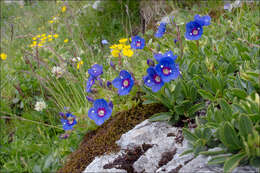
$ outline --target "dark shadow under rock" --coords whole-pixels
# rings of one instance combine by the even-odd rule
[[[61,173],[81,172],[93,161],[96,156],[100,156],[106,153],[115,152],[119,151],[119,147],[117,146],[115,142],[120,139],[121,135],[127,132],[132,129],[136,125],[148,118],[152,115],[156,113],[162,112],[166,112],[167,110],[166,108],[159,104],[142,105],[141,103],[127,111],[120,112],[115,115],[107,121],[104,124],[94,131],[87,133],[83,140],[76,151],[69,155],[65,164],[58,172]]]

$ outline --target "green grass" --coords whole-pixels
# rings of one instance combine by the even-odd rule
[[[117,59],[111,57],[109,47],[100,45],[101,39],[106,39],[112,44],[117,43],[120,38],[124,37],[129,38],[132,30],[138,26],[140,19],[138,8],[139,4],[134,1],[123,1],[131,9],[128,17],[125,5],[112,0],[111,3],[105,1],[101,6],[104,12],[91,9],[91,1],[68,2],[66,13],[61,13],[61,7],[64,6],[63,2],[57,3],[49,1],[37,1],[31,5],[27,5],[22,8],[17,5],[6,5],[1,1],[1,51],[7,54],[7,60],[1,62],[1,103],[0,111],[1,115],[0,122],[1,129],[0,172],[48,172],[57,170],[64,162],[67,155],[75,150],[84,135],[89,130],[97,127],[87,117],[87,112],[91,105],[85,98],[87,94],[85,88],[87,77],[86,72],[93,63],[103,64],[104,70],[102,78],[112,81],[117,75],[109,66],[110,60],[117,61]],[[212,24],[204,29],[204,33],[200,41],[200,47],[196,47],[196,42],[184,41],[184,54],[182,58],[177,60],[186,79],[195,80],[196,76],[192,75],[194,71],[199,70],[213,76],[220,76],[226,80],[232,78],[231,73],[237,70],[241,72],[254,72],[259,73],[259,45],[259,29],[258,25],[259,15],[259,3],[248,5],[244,3],[242,7],[229,12],[223,11],[221,2],[201,3],[199,8],[195,3],[189,11],[181,5],[169,1],[169,6],[177,11],[174,19],[181,29],[182,39],[185,31],[185,23],[193,19],[194,14],[212,14]],[[176,37],[175,27],[169,26],[167,33],[162,39],[154,39],[152,30],[148,30],[144,36],[147,46],[155,50],[159,42],[162,53],[170,49],[179,56],[181,51],[173,41]],[[135,73],[137,79],[141,79],[146,73],[146,59],[151,58],[152,54],[147,48],[142,51],[136,51],[133,57],[123,60],[125,67]],[[58,113],[63,111],[64,107],[70,107],[70,111],[80,119],[76,128],[68,139],[62,141],[59,137],[63,132]],[[137,103],[132,100],[139,88],[135,87],[129,96],[119,97],[112,92],[107,92],[99,88],[98,98],[112,99],[115,106],[113,112],[128,109]],[[51,75],[52,66],[62,65],[61,57],[67,62],[78,55],[85,62],[79,70],[73,65],[67,63],[66,72],[62,78],[58,79]],[[43,33],[50,34],[58,33],[59,37],[50,42],[46,42],[46,48],[39,48],[38,53],[28,45],[32,44],[32,37]],[[48,108],[41,112],[34,111],[35,102],[42,99],[46,102]],[[59,20],[54,25],[48,22],[55,15]],[[225,86],[229,89],[236,86],[229,83]],[[259,83],[254,87],[259,94]],[[69,43],[64,43],[64,39],[69,39]],[[203,87],[208,88],[205,81]],[[7,115],[12,120],[6,120]],[[148,43],[151,37],[153,41]]]

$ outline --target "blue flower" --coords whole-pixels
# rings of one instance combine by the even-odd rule
[[[107,40],[102,40],[102,44],[104,45],[109,43],[108,42]]]
[[[60,114],[62,117],[61,122],[63,126],[63,128],[65,131],[69,130],[73,130],[73,126],[77,124],[76,117],[77,116],[75,116],[70,113],[65,113],[67,114],[61,113]]]
[[[131,48],[136,49],[143,49],[145,45],[145,40],[139,36],[134,36],[136,37],[132,37]]]
[[[147,70],[148,75],[143,78],[144,82],[145,85],[151,88],[153,92],[155,92],[159,91],[164,84],[163,80],[162,79],[158,73],[156,71],[154,67],[149,67]]]
[[[86,84],[86,92],[91,92],[91,88],[94,84],[95,82],[95,78],[93,76],[89,76],[88,80]]]
[[[210,25],[211,17],[207,15],[208,16],[202,16],[202,17],[199,15],[195,15],[194,18],[194,20],[203,26],[207,26]]]
[[[127,95],[131,90],[134,84],[134,81],[130,73],[125,70],[121,70],[123,71],[120,71],[119,77],[115,78],[112,82],[113,86],[118,89],[118,94],[121,95]]]
[[[166,31],[166,23],[160,23],[160,24],[157,31],[154,36],[158,38],[161,38],[164,34]]]
[[[189,40],[199,40],[201,37],[203,33],[203,25],[201,25],[202,21],[201,23],[197,21],[192,21],[186,24],[186,30],[185,37]]]
[[[88,113],[88,117],[93,120],[94,120],[97,125],[102,125],[106,119],[107,120],[110,117],[112,113],[112,109],[104,99],[97,99],[96,101],[95,99],[94,105],[93,107],[89,109]]]
[[[186,30],[185,37],[189,40],[196,40],[200,39],[203,33],[203,26],[207,26],[210,25],[211,17],[209,16],[202,16],[202,17],[199,15],[195,15],[194,17],[194,21],[192,21],[186,24]]]
[[[163,54],[160,53],[154,54],[154,57],[158,63],[160,60],[161,59],[165,57],[171,57],[173,60],[174,62],[177,58],[177,56],[173,54],[174,53],[170,50],[171,51],[168,51]]]
[[[170,57],[165,57],[161,58],[159,62],[155,67],[155,69],[159,76],[162,78],[163,82],[170,82],[172,80],[176,79],[179,75],[180,74],[178,65],[175,64],[174,60],[175,60],[174,58],[169,56]]]
[[[95,78],[96,80],[97,78],[97,77],[101,75],[102,73],[103,75],[103,69],[102,65],[96,64],[95,64],[89,69],[88,70],[89,75]]]

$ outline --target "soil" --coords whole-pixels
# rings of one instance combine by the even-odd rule
[[[57,172],[62,173],[71,173],[71,172],[75,173],[84,171],[88,164],[92,162],[96,156],[100,156],[106,153],[114,152],[118,152],[120,148],[116,144],[115,142],[120,139],[121,135],[125,133],[135,127],[135,126],[151,116],[156,113],[162,112],[166,112],[167,108],[160,104],[154,104],[144,105],[140,104],[126,111],[120,112],[113,116],[97,129],[86,134],[86,135],[76,151],[69,155],[66,162],[62,168]]]

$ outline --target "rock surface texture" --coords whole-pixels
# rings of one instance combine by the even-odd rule
[[[224,171],[220,165],[208,166],[207,161],[211,158],[200,155],[196,158],[191,154],[180,156],[182,152],[188,149],[188,143],[182,136],[181,128],[173,127],[164,122],[154,122],[152,123],[147,120],[145,120],[127,133],[123,134],[117,142],[121,149],[120,152],[95,158],[93,162],[86,167],[84,173],[93,172],[138,172],[173,173],[197,173],[201,172],[214,173],[220,173]],[[257,169],[248,166],[236,168],[232,173],[258,173]]]

